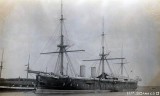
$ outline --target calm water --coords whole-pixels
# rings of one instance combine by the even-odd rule
[[[81,93],[75,94],[48,94],[50,93],[44,94],[37,94],[33,92],[2,92],[1,91],[0,96],[127,96],[127,93],[125,92],[111,92],[97,93],[89,93],[79,94]]]
[[[154,96],[160,96],[160,91],[160,87],[140,87],[142,88],[138,88],[137,91],[133,92],[134,91],[128,92],[114,92],[98,91],[90,93],[87,92],[89,91],[69,91],[73,93],[63,93],[67,91],[63,91],[59,92],[59,91],[56,93],[52,93],[57,91],[53,90],[52,91],[51,93],[50,91],[46,93],[35,93],[34,91],[22,92],[11,92],[7,91],[3,92],[0,92],[0,96]],[[145,92],[150,94],[136,94],[138,91],[138,93],[141,92]],[[159,92],[159,94],[157,95],[156,94],[156,92]],[[67,92],[69,92],[68,90]],[[155,93],[153,93],[154,91]]]

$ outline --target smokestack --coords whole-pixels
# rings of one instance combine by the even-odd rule
[[[80,68],[80,77],[85,77],[85,65],[81,65]]]
[[[96,67],[91,67],[91,77],[94,78],[96,77]]]

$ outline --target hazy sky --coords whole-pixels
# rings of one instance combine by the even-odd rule
[[[105,43],[107,52],[111,51],[109,58],[110,57],[121,57],[122,43],[123,45],[123,56],[126,57],[128,63],[125,68],[126,68],[130,77],[140,76],[143,81],[139,84],[144,85],[155,85],[160,82],[152,83],[152,80],[158,80],[154,78],[158,78],[160,69],[159,62],[160,62],[159,58],[160,54],[159,50],[160,46],[160,38],[159,40],[160,32],[160,1],[158,0],[64,0],[64,17],[66,18],[65,23],[65,33],[66,39],[72,47],[71,49],[84,49],[86,52],[81,52],[69,54],[71,57],[73,65],[79,74],[79,64],[86,64],[86,70],[90,70],[90,66],[97,66],[98,62],[83,62],[80,60],[87,59],[94,59],[98,58],[100,51],[102,27],[102,19],[104,16],[105,27],[104,25],[104,30],[106,34],[106,41]],[[0,0],[0,48],[5,50],[4,59],[4,67],[2,76],[7,78],[14,77],[26,77],[25,66],[28,62],[28,55],[31,54],[30,65],[31,69],[45,71],[46,67],[49,72],[54,72],[55,63],[57,56],[56,54],[48,55],[40,55],[41,52],[56,51],[56,45],[59,44],[59,34],[60,28],[59,24],[60,8],[60,0],[13,0]],[[110,63],[113,70],[115,74],[118,74],[120,65],[112,64],[120,61],[115,61]],[[87,71],[86,73],[88,77],[91,71]],[[105,71],[109,73],[107,66],[106,67]]]

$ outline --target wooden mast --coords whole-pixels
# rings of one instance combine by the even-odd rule
[[[104,19],[103,17],[102,28],[102,42],[101,40],[102,46],[102,53],[98,56],[100,56],[100,59],[84,60],[82,61],[102,61],[99,63],[102,63],[102,74],[101,72],[102,76],[101,78],[105,78],[105,70],[104,61],[106,61],[108,65],[110,71],[113,75],[112,69],[111,69],[109,64],[108,61],[109,60],[114,60],[118,59],[122,60],[123,63],[123,59],[126,59],[124,58],[107,58],[107,56],[108,56],[110,52],[109,53],[105,53],[104,49],[105,51],[104,42],[105,37],[104,30]]]
[[[28,79],[29,67],[30,55],[31,54],[29,54],[27,67],[27,79]]]
[[[66,50],[66,47],[69,45],[65,45],[64,42],[63,28],[64,24],[63,26],[64,22],[63,11],[63,1],[61,0],[61,12],[60,25],[61,25],[60,28],[60,34],[61,32],[60,39],[60,44],[56,46],[59,47],[59,51],[58,52],[54,52],[40,53],[43,54],[47,54],[58,53],[60,56],[60,75],[64,75],[64,71],[63,73],[64,69],[64,62],[63,57],[64,59],[64,53],[71,52],[83,51],[85,50],[68,50],[70,51]]]
[[[4,49],[2,52],[1,64],[0,67],[0,79],[2,77],[2,73],[3,65],[3,61]]]

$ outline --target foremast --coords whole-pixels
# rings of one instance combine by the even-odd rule
[[[60,74],[63,75],[63,62],[65,47],[66,49],[67,45],[64,45],[64,41],[63,37],[64,39],[63,32],[63,24],[64,20],[63,15],[63,5],[62,0],[61,1],[61,16],[60,20],[61,26],[61,34],[60,38],[61,36],[60,43],[58,46],[60,48],[59,52],[61,56],[60,57]]]
[[[63,8],[63,0],[61,0],[61,10],[60,23],[61,27],[60,25],[60,44],[56,46],[59,47],[59,51],[58,52],[54,52],[40,53],[43,54],[47,54],[58,53],[59,55],[58,56],[60,59],[60,75],[64,75],[64,55],[66,55],[68,59],[68,54],[66,53],[71,52],[83,51],[85,50],[66,50],[66,47],[69,45],[65,45],[64,42],[63,28],[64,24]]]

